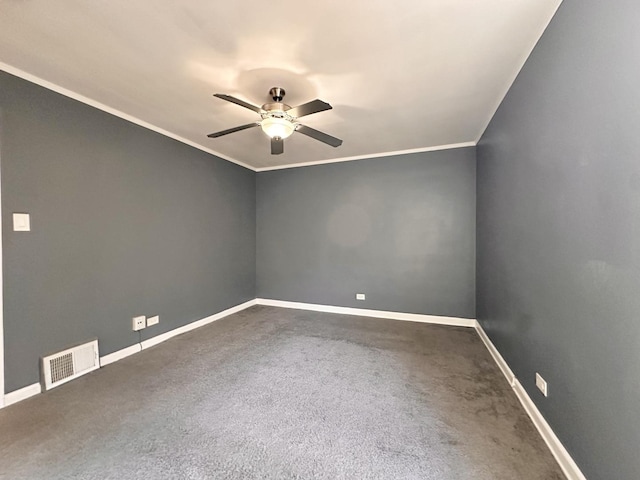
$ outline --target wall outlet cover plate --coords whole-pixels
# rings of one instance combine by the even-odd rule
[[[546,398],[548,395],[548,386],[546,381],[541,377],[539,373],[536,373],[536,385],[538,388],[543,394]]]
[[[132,321],[132,325],[133,331],[138,331],[144,329],[146,326],[146,317],[144,316],[136,316],[138,317],[133,317]]]

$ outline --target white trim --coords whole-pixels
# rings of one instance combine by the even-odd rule
[[[139,343],[130,346],[107,355],[100,357],[100,368],[134,354],[140,352],[142,349]]]
[[[475,327],[478,334],[502,372],[506,378],[510,386],[514,387],[515,376],[513,372],[502,356],[496,348],[478,322],[477,321]]]
[[[215,321],[248,308],[252,306],[256,305],[256,299],[254,299],[230,308],[200,320],[188,324],[144,341],[140,345],[142,350],[149,348],[176,336],[201,327]]]
[[[552,429],[521,384],[515,376],[507,363],[486,334],[479,322],[476,322],[476,331],[512,387],[517,397],[558,463],[568,480],[586,480],[586,478],[561,442],[555,434]]]
[[[340,314],[364,316],[396,320],[475,328],[478,334],[513,389],[516,395],[566,476],[570,480],[587,480],[579,468],[515,376],[507,363],[486,334],[481,325],[474,319],[383,311],[305,303],[257,298],[218,313],[170,331],[100,358],[101,367],[156,345],[176,336],[198,328],[255,305],[261,305]],[[41,393],[41,386],[38,382],[3,396],[5,407]]]
[[[358,160],[392,156],[436,151],[477,146],[477,142],[467,142],[418,148],[386,152],[374,153],[362,155],[307,162],[273,166],[269,167],[256,168],[255,172],[261,172],[284,169],[310,166],[344,162]]]
[[[143,127],[215,156],[233,163],[253,171],[256,171],[254,167],[248,165],[231,157],[206,147],[140,119],[77,93],[5,63],[0,62],[0,70],[1,70],[73,99]]]
[[[562,470],[569,480],[586,480],[586,478],[568,452],[555,434],[552,429],[519,381],[515,377],[513,389],[519,400],[559,464]]]
[[[0,61],[0,70],[1,70],[38,85],[128,121],[195,148],[253,171],[258,172],[342,162],[365,159],[443,150],[475,146],[478,142],[467,142],[402,150],[376,153],[308,162],[257,168],[219,152],[201,145],[193,141],[145,121],[58,85],[6,63]]]
[[[257,304],[255,299],[230,308],[213,315],[178,328],[144,341],[142,343],[133,345],[99,358],[100,367],[102,367],[139,352],[145,349],[163,342],[175,336],[203,326],[212,322],[243,310]],[[41,384],[37,383],[23,388],[5,395],[4,400],[6,406],[13,404],[42,392]]]
[[[5,403],[4,407],[11,405],[31,397],[39,394],[43,391],[40,383],[36,383],[22,388],[18,390],[9,393],[5,395]]]
[[[374,310],[346,307],[324,305],[294,302],[257,298],[256,303],[261,305],[304,310],[351,315],[363,316],[396,320],[418,322],[452,326],[471,327],[475,327],[476,323],[475,319],[417,314],[387,311]]]

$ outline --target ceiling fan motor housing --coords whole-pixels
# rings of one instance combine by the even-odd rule
[[[265,112],[260,114],[263,118],[270,117],[285,118],[290,121],[294,121],[296,118],[286,112],[292,108],[288,105],[280,102],[275,103],[269,103],[262,105],[262,110]]]

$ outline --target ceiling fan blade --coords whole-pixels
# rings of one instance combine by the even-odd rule
[[[287,111],[287,114],[297,118],[327,110],[332,109],[331,105],[321,100],[317,99],[312,101],[292,108]]]
[[[236,127],[221,131],[213,133],[207,135],[207,137],[213,138],[217,138],[225,135],[250,128],[255,127],[259,125],[259,122],[254,122],[252,123]]]
[[[223,94],[214,94],[215,97],[231,102],[244,107],[253,111],[257,113],[261,113],[264,111],[260,107],[256,106],[244,101],[229,95]]]
[[[296,129],[297,132],[304,134],[310,137],[337,148],[339,146],[344,142],[342,140],[307,126],[299,124]]]
[[[284,141],[279,137],[275,137],[271,139],[271,154],[274,155],[282,154],[284,151]]]

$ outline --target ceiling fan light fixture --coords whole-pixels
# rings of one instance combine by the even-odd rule
[[[293,107],[282,102],[286,91],[279,87],[274,87],[269,91],[274,103],[265,103],[260,107],[226,94],[217,93],[213,96],[238,105],[260,114],[261,120],[229,129],[208,134],[208,138],[217,138],[229,134],[260,126],[263,131],[271,140],[271,155],[278,155],[284,153],[284,144],[283,140],[297,132],[336,148],[342,144],[342,140],[297,122],[299,118],[316,113],[332,109],[330,104],[318,99]]]
[[[263,132],[271,138],[279,138],[284,139],[290,136],[295,130],[295,124],[287,119],[269,116],[263,119],[260,124]]]

